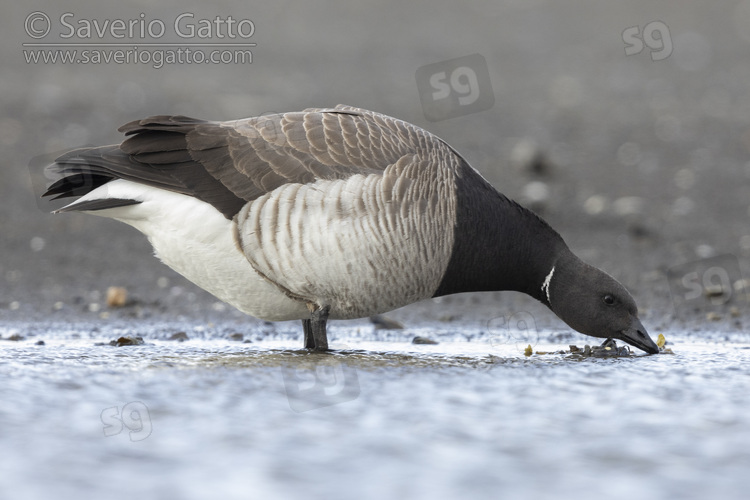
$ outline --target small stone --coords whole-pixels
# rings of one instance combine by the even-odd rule
[[[580,349],[575,345],[569,345],[570,352],[572,353],[576,353],[580,352]]]
[[[736,306],[732,306],[729,311],[731,316],[735,318],[740,316],[740,310]]]
[[[381,315],[370,316],[370,320],[374,325],[376,330],[384,329],[391,330],[404,329],[404,325],[397,321]]]
[[[42,346],[46,345],[44,341],[42,340],[38,340],[35,344],[35,345]]]
[[[583,207],[584,211],[589,215],[599,215],[607,209],[608,204],[608,200],[604,196],[600,195],[592,195],[584,202]]]
[[[537,143],[532,138],[523,138],[514,145],[509,155],[512,166],[517,169],[523,171],[530,171],[536,173],[538,163],[541,164],[544,162],[541,149]]]
[[[245,339],[243,342],[244,344],[248,344],[253,343],[253,341],[249,339]]]
[[[19,334],[12,334],[12,335],[5,339],[5,340],[14,341],[21,341],[25,339],[25,337]]]
[[[640,222],[634,222],[628,225],[628,233],[633,237],[637,239],[643,239],[651,237],[653,235],[653,231],[647,226]]]
[[[229,335],[229,339],[233,341],[243,341],[244,337],[245,336],[241,333],[233,333]]]
[[[126,306],[128,294],[127,290],[123,287],[110,287],[107,289],[106,300],[107,306],[114,308]]]
[[[174,333],[166,340],[183,342],[184,341],[189,340],[189,338],[185,331],[181,331]]]
[[[122,346],[127,346],[140,345],[144,344],[143,338],[139,336],[124,336],[110,342],[110,345],[119,347]]]
[[[709,285],[704,288],[704,294],[708,297],[720,297],[724,295],[725,291],[721,285]]]
[[[527,357],[532,355],[533,354],[533,350],[530,344],[525,348],[524,353],[524,355],[527,356]]]
[[[716,312],[711,311],[707,313],[706,318],[707,320],[714,321],[718,321],[722,319],[722,315]]]
[[[419,336],[417,336],[412,339],[412,344],[419,344],[436,345],[440,343],[430,338]]]
[[[626,217],[643,213],[645,208],[645,202],[642,198],[634,196],[626,196],[617,199],[613,202],[612,207],[615,213],[620,216]]]
[[[46,242],[42,237],[36,236],[30,240],[30,247],[32,251],[37,252],[43,250],[46,244]]]
[[[538,212],[543,212],[547,207],[550,197],[550,189],[548,185],[541,181],[532,181],[525,185],[521,193],[521,201],[530,208]]]
[[[659,270],[654,270],[641,274],[641,280],[648,282],[652,282],[662,280],[665,276],[663,272]]]
[[[700,244],[695,248],[695,252],[698,257],[703,259],[708,258],[714,256],[716,252],[712,246],[705,244]]]

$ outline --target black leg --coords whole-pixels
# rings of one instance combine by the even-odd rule
[[[311,319],[303,319],[302,323],[304,335],[304,347],[312,350],[315,346],[311,325]]]
[[[320,351],[328,350],[326,327],[330,306],[326,306],[315,310],[311,313],[311,318],[303,321],[303,328],[305,339],[305,348],[309,348]]]

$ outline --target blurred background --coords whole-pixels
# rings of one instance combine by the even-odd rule
[[[675,318],[665,273],[672,266],[717,255],[734,255],[743,267],[750,252],[750,229],[747,224],[750,195],[750,60],[750,2],[726,2],[720,7],[697,2],[674,4],[639,1],[617,4],[578,0],[563,3],[543,0],[471,1],[458,4],[379,2],[367,6],[338,2],[280,2],[159,3],[124,1],[113,7],[80,0],[58,3],[34,1],[3,6],[0,141],[3,150],[0,201],[0,319],[18,319],[85,313],[109,285],[125,286],[144,304],[162,304],[191,317],[203,317],[222,306],[152,258],[146,238],[120,223],[79,214],[52,216],[44,202],[36,200],[28,170],[72,147],[120,142],[119,126],[131,120],[155,114],[181,114],[219,121],[266,113],[349,104],[389,114],[427,128],[453,145],[502,192],[541,213],[584,259],[607,270],[629,287],[654,322]],[[123,43],[252,42],[252,63],[118,63],[104,61],[74,64],[43,60],[60,47],[31,47],[23,43]],[[484,110],[429,118],[419,91],[418,69],[478,53],[485,62],[491,97],[483,89]],[[134,37],[99,37],[94,22],[135,20]],[[230,18],[252,20],[239,27],[247,37],[228,38],[227,25],[213,21]],[[186,36],[193,25],[196,35],[190,39],[175,33],[174,19],[186,13],[179,31]],[[489,294],[477,302],[526,299]],[[466,318],[466,296],[451,300]],[[147,28],[159,33],[159,20],[166,29],[163,36],[149,39]],[[30,15],[38,10],[48,17],[49,34],[44,35],[45,19]],[[203,20],[210,20],[213,33],[197,31]]]
[[[169,290],[177,287],[190,293],[188,315],[211,307],[215,301],[152,258],[146,238],[120,223],[79,214],[52,216],[34,194],[28,169],[67,149],[122,141],[116,128],[131,120],[155,114],[178,114],[220,120],[343,103],[376,110],[425,127],[453,145],[502,192],[541,213],[583,258],[621,279],[640,300],[642,309],[673,313],[665,272],[673,265],[727,253],[743,261],[750,253],[750,229],[747,224],[750,195],[750,60],[750,2],[726,2],[719,8],[694,1],[676,8],[669,3],[629,2],[625,5],[585,1],[475,1],[453,4],[379,2],[366,6],[337,2],[280,2],[149,3],[130,0],[108,7],[85,1],[23,3],[3,7],[0,142],[4,152],[0,188],[0,223],[3,229],[0,265],[0,319],[47,315],[77,301],[88,305],[109,285],[125,286],[145,303],[185,304],[184,298],[170,302]],[[254,43],[251,63],[145,63],[44,63],[42,58],[60,48],[22,46],[26,43],[123,43],[108,31],[100,38],[93,22],[136,20],[133,40],[125,30],[125,42]],[[433,121],[427,120],[416,77],[418,69],[473,54],[483,56],[494,100],[484,110]],[[239,27],[248,38],[214,19],[252,20]],[[29,15],[37,10],[48,16],[49,33],[44,37],[45,20]],[[159,20],[166,29],[161,37],[149,38],[148,28],[159,33]],[[178,29],[190,39],[175,32],[174,19],[187,12]]]
[[[27,340],[2,343],[0,366],[0,498],[78,498],[82,496],[178,498],[248,497],[403,498],[498,497],[575,498],[739,498],[746,493],[749,462],[746,308],[750,226],[750,1],[703,2],[504,0],[369,2],[276,0],[263,2],[122,0],[115,5],[85,0],[4,2],[0,28],[0,336]],[[525,358],[513,343],[468,342],[521,313],[528,314],[548,341],[561,344],[582,340],[537,302],[515,293],[464,294],[416,304],[388,314],[408,329],[339,358],[355,395],[314,411],[296,414],[284,366],[303,367],[311,360],[267,332],[299,335],[299,324],[266,325],[240,314],[191,284],[156,260],[145,237],[125,224],[82,214],[51,215],[48,203],[39,200],[41,167],[69,148],[121,142],[118,126],[150,115],[174,113],[219,121],[341,103],[375,110],[420,125],[446,140],[503,193],[542,214],[582,258],[616,276],[633,292],[650,333],[729,344],[679,345],[678,355],[583,363],[547,356]],[[223,46],[227,63],[153,61],[156,54],[198,44],[251,43],[252,47]],[[150,416],[147,441],[108,434],[121,409],[124,414]],[[367,319],[332,324],[333,341],[373,331]],[[150,344],[139,348],[93,347],[120,334],[142,334]],[[466,340],[425,347],[408,344],[415,331]],[[106,291],[114,286],[128,290],[127,307],[107,308]],[[105,61],[124,52],[152,57],[144,63]],[[89,52],[89,62],[62,63],[63,51]],[[162,37],[141,37],[139,29],[162,27]],[[179,330],[193,342],[160,342]],[[229,60],[243,50],[251,50],[252,63]],[[227,32],[229,17],[245,37]]]

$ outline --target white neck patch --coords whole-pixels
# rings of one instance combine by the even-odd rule
[[[551,270],[544,280],[543,285],[542,283],[541,289],[546,295],[548,303],[549,304],[551,305],[550,294],[549,289],[551,281],[552,278],[555,270],[555,266],[553,266]]]

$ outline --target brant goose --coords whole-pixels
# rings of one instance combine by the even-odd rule
[[[72,150],[49,167],[57,177],[43,196],[81,197],[56,212],[80,211],[108,217],[130,224],[147,236],[160,260],[194,283],[247,314],[269,321],[302,319],[305,348],[327,350],[326,320],[353,319],[381,313],[427,298],[472,291],[518,290],[538,299],[575,330],[595,337],[620,339],[651,354],[659,351],[638,318],[635,301],[623,286],[607,274],[579,260],[547,222],[495,190],[456,150],[434,135],[410,123],[367,110],[341,105],[331,109],[313,109],[224,122],[207,121],[180,116],[156,116],[128,123],[118,130],[129,136],[122,144]]]

